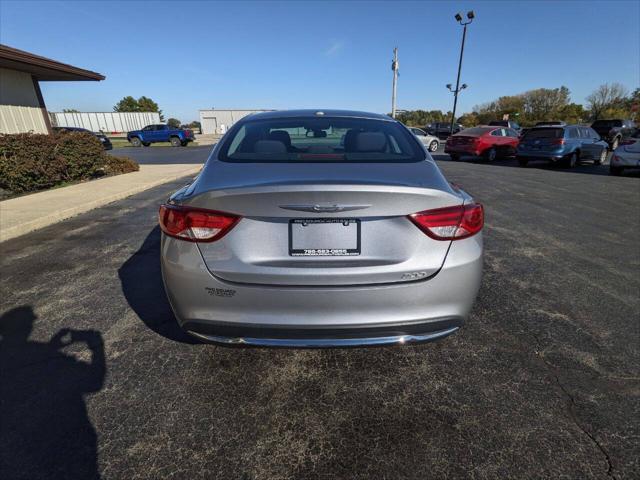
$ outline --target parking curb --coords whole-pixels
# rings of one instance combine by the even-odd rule
[[[83,201],[82,204],[45,213],[39,217],[11,227],[3,228],[0,224],[0,243],[59,222],[94,209],[98,208],[157,186],[188,176],[197,174],[201,169],[203,165],[198,165],[191,168],[182,170],[173,174],[156,179],[94,200]],[[111,178],[118,178],[123,179],[128,176],[142,173],[140,171],[119,175]],[[10,199],[0,203],[0,223],[3,203],[18,199],[26,197],[20,197],[17,199]],[[48,192],[40,192],[32,195],[37,195]],[[66,188],[72,188],[75,186],[63,187]],[[99,182],[103,179],[95,181]]]

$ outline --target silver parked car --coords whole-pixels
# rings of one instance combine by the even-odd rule
[[[472,307],[481,282],[483,208],[465,192],[448,183],[424,147],[404,125],[386,116],[361,112],[300,110],[259,113],[239,120],[217,144],[196,181],[174,193],[158,212],[162,232],[161,263],[166,292],[181,328],[205,341],[227,344],[303,347],[353,346],[421,342],[443,338],[459,329]]]
[[[621,175],[624,170],[635,169],[640,169],[640,129],[637,129],[630,137],[626,138],[619,142],[619,146],[614,151],[610,161],[610,173],[613,175]]]
[[[436,152],[438,149],[440,143],[438,137],[429,134],[423,130],[415,127],[408,127],[411,132],[425,145],[430,152]]]

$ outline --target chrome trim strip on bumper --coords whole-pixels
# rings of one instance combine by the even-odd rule
[[[226,345],[242,345],[247,346],[270,347],[311,348],[352,347],[412,344],[428,342],[445,337],[457,331],[460,327],[453,327],[448,329],[422,334],[412,334],[395,336],[340,338],[267,338],[245,337],[229,337],[203,334],[188,330],[187,333],[201,340]]]

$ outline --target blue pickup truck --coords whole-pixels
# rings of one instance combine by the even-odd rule
[[[159,142],[170,142],[172,146],[176,147],[181,146],[187,146],[188,143],[194,140],[194,135],[191,130],[178,128],[178,129],[163,124],[149,125],[140,130],[128,132],[127,139],[134,147],[148,146],[152,143]]]

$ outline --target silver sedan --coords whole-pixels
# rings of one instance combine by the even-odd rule
[[[438,150],[440,142],[438,137],[429,134],[423,130],[415,127],[408,127],[411,132],[425,145],[430,152],[435,152]]]
[[[610,162],[610,173],[613,175],[621,175],[625,169],[626,170],[640,169],[640,128],[628,138],[625,138],[613,152]]]
[[[159,219],[162,232],[161,263],[166,292],[180,327],[203,341],[234,345],[322,347],[398,344],[429,341],[445,337],[460,328],[472,307],[481,282],[483,249],[483,207],[446,180],[425,148],[404,125],[386,116],[361,112],[300,110],[259,113],[238,121],[217,144],[196,181],[174,193],[160,209]]]

